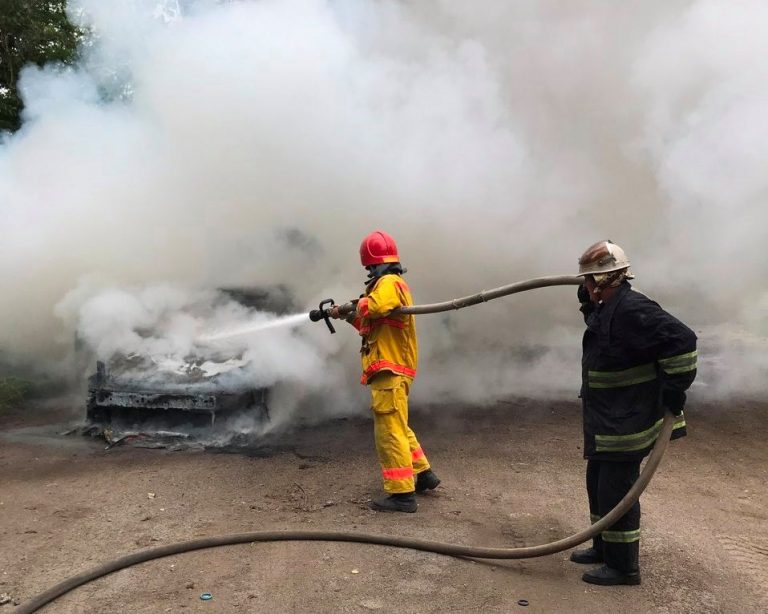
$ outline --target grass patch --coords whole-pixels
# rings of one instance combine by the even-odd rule
[[[0,378],[0,410],[4,410],[19,405],[29,396],[32,391],[33,387],[32,383],[26,380],[16,377],[4,377]]]

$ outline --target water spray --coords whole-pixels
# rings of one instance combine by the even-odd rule
[[[249,324],[221,331],[217,331],[201,335],[195,340],[200,343],[208,343],[259,332],[270,329],[286,327],[293,327],[305,322],[306,316],[304,313],[300,313],[278,318],[264,322]]]

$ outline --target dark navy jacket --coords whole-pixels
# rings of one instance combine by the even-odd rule
[[[665,411],[669,409],[677,418],[672,438],[685,436],[685,421],[683,413],[687,390],[696,376],[697,362],[696,337],[693,331],[646,296],[636,291],[625,281],[610,299],[598,305],[582,303],[587,328],[583,336],[582,389],[585,458],[609,460],[635,460],[647,455],[658,436]]]

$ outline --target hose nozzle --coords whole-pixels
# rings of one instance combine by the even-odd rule
[[[338,307],[339,315],[345,316],[352,312],[356,307],[354,302],[345,303],[345,304],[337,306],[331,297],[320,302],[318,309],[312,310],[309,313],[310,320],[314,322],[324,320],[329,329],[332,334],[336,332],[334,327],[330,320],[330,312],[333,307]]]
[[[314,322],[324,320],[332,335],[336,332],[334,327],[330,320],[330,310],[335,306],[335,302],[331,297],[320,302],[318,309],[310,311],[309,316],[310,320]]]

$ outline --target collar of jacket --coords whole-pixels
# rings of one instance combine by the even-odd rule
[[[610,331],[610,325],[615,311],[626,295],[632,289],[630,283],[625,280],[615,293],[607,302],[601,302],[592,313],[587,327],[600,334],[603,339],[607,339]]]
[[[366,292],[372,292],[380,280],[381,281],[384,277],[391,276],[400,277],[400,275],[393,273],[387,273],[379,277],[371,280],[366,284]]]

